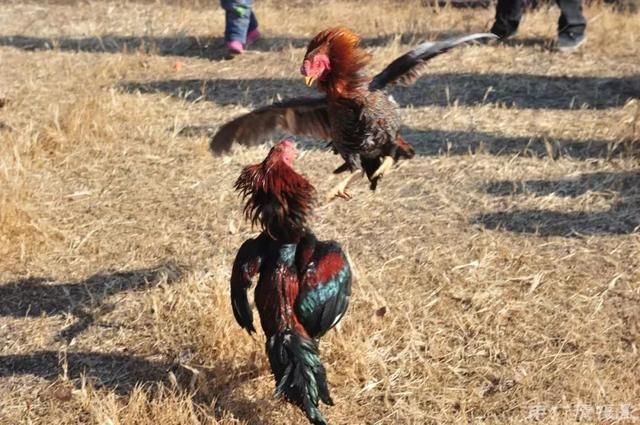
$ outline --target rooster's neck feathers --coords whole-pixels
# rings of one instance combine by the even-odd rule
[[[314,200],[315,189],[306,179],[281,160],[271,158],[271,153],[264,162],[245,167],[235,184],[235,189],[239,191],[246,202],[244,208],[245,217],[254,225],[259,223],[264,231],[273,239],[283,243],[289,243],[294,242],[301,237],[305,230],[308,216],[311,212]]]
[[[368,79],[362,71],[365,66],[369,63],[371,56],[360,48],[361,37],[346,27],[337,27],[320,32],[309,44],[308,53],[316,50],[325,52],[329,58],[331,66],[331,71],[324,80],[318,82],[318,87],[332,97],[348,97],[356,93],[359,89]]]

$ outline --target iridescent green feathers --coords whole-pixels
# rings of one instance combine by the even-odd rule
[[[326,372],[321,362],[316,342],[310,339],[290,331],[285,331],[276,334],[267,340],[267,351],[272,370],[276,380],[276,388],[274,397],[283,397],[302,408],[310,422],[315,425],[324,425],[328,424],[318,408],[319,400],[330,406],[334,404],[329,394],[326,378]]]

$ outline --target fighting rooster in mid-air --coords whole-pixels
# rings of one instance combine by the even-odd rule
[[[347,259],[339,244],[333,241],[319,241],[307,226],[307,218],[311,212],[315,192],[313,186],[292,168],[296,152],[292,142],[282,141],[271,149],[266,159],[261,163],[245,167],[235,185],[246,201],[244,215],[254,224],[259,223],[263,229],[259,237],[243,242],[234,262],[231,279],[231,297],[233,313],[238,323],[250,333],[255,331],[252,314],[247,295],[254,276],[259,275],[254,297],[262,326],[267,338],[266,349],[276,384],[275,396],[282,396],[302,408],[312,424],[327,424],[318,407],[320,400],[328,405],[333,405],[327,384],[325,370],[320,360],[318,346],[319,338],[339,322],[347,309],[351,292],[351,270]]]
[[[223,125],[210,141],[210,148],[215,155],[229,150],[234,140],[245,145],[255,144],[270,133],[279,130],[298,135],[312,136],[328,140],[336,153],[340,154],[345,162],[333,172],[351,171],[350,176],[336,186],[330,195],[349,198],[346,188],[361,166],[369,179],[371,190],[375,189],[380,178],[401,158],[411,158],[414,154],[414,148],[399,135],[399,128],[401,123],[396,103],[385,93],[384,88],[393,83],[407,84],[413,82],[418,76],[421,66],[430,59],[458,45],[479,39],[496,38],[494,34],[480,33],[457,37],[437,42],[426,42],[391,62],[382,72],[371,78],[364,73],[364,69],[372,57],[360,48],[360,37],[352,31],[342,26],[321,32],[310,41],[300,70],[307,85],[317,84],[317,89],[326,96],[318,98],[294,98],[263,107],[241,116]]]

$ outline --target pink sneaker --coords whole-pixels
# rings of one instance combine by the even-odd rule
[[[253,43],[258,40],[261,36],[261,35],[260,31],[256,28],[248,33],[246,38],[247,40],[247,45],[249,45]]]
[[[232,40],[232,41],[225,42],[229,52],[229,53],[234,54],[241,54],[244,52],[244,48],[241,42],[236,40]]]

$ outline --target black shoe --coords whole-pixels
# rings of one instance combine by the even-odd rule
[[[495,23],[489,31],[499,37],[502,40],[507,39],[513,36],[517,33],[517,29],[507,29],[502,26]]]
[[[556,49],[561,52],[572,52],[576,51],[579,47],[585,43],[587,39],[586,35],[583,33],[564,32],[559,34],[558,39],[556,45]]]

